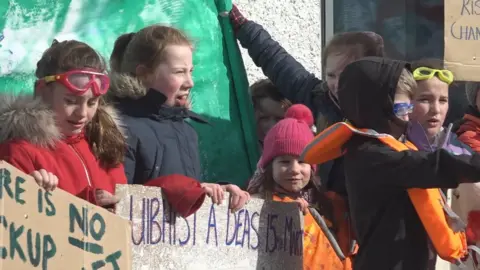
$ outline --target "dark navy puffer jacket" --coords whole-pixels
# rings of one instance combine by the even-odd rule
[[[149,180],[162,176],[174,174],[181,174],[201,181],[201,170],[198,146],[198,137],[196,131],[185,119],[191,119],[198,122],[207,123],[201,117],[185,108],[169,107],[164,105],[166,97],[158,91],[145,89],[141,83],[136,79],[127,75],[111,74],[112,86],[110,90],[111,99],[121,113],[123,122],[126,130],[128,147],[124,165],[127,178],[129,184],[143,184]]]

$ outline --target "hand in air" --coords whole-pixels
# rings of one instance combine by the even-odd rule
[[[219,205],[224,199],[224,191],[222,187],[220,185],[211,183],[202,183],[201,186],[205,192],[209,197],[211,197],[213,203]]]
[[[40,169],[32,172],[31,175],[39,186],[43,187],[44,189],[48,191],[52,191],[56,188],[58,184],[58,180],[57,176],[50,172],[48,172],[44,169]]]
[[[250,195],[248,192],[244,191],[237,186],[232,184],[227,184],[229,185],[225,185],[225,187],[226,191],[230,193],[230,202],[229,206],[232,211],[233,212],[237,211],[245,206],[245,205],[250,199]]]
[[[228,13],[229,14],[225,13],[219,15],[226,17],[228,15],[229,18],[233,27],[236,31],[241,28],[241,26],[247,22],[248,21],[241,12],[236,5],[232,5],[232,10]]]
[[[116,204],[120,201],[118,197],[117,197],[111,193],[105,190],[98,189],[96,190],[95,191],[95,198],[97,205],[106,208],[110,211],[114,210],[115,203]]]

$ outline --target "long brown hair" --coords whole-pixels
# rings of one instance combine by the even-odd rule
[[[63,73],[75,69],[91,68],[99,72],[106,72],[106,64],[103,58],[92,48],[88,44],[75,40],[71,40],[59,42],[55,39],[51,46],[43,53],[42,57],[37,63],[37,67],[35,74],[37,78]],[[95,156],[99,159],[101,164],[107,168],[114,167],[122,163],[125,155],[126,147],[125,139],[121,131],[116,122],[116,116],[113,111],[110,111],[103,98],[100,99],[97,111],[91,122],[86,125],[86,137]]]

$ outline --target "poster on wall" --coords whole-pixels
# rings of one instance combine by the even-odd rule
[[[445,0],[445,15],[444,34],[445,48],[444,57],[446,66],[456,75],[456,80],[467,81],[480,81],[480,48],[479,44],[480,36],[480,8],[475,1],[453,1]]]

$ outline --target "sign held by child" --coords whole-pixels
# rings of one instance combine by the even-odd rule
[[[444,29],[444,53],[445,63],[449,70],[456,74],[456,80],[463,81],[480,81],[480,53],[477,42],[480,40],[480,22],[478,16],[480,9],[476,1],[444,1],[444,10],[445,14]]]
[[[128,221],[116,216],[105,209],[98,207],[59,189],[51,192],[39,187],[31,177],[21,172],[5,161],[0,161],[0,224],[0,264],[2,269],[35,269],[50,270],[73,269],[106,269],[127,270],[131,269],[129,227]]]
[[[245,207],[233,213],[229,208],[227,199],[220,205],[213,204],[208,198],[195,213],[185,218],[175,213],[162,197],[161,188],[136,185],[117,185],[116,195],[122,200],[117,204],[116,213],[132,222],[132,248],[133,258],[132,269],[229,269],[233,268],[238,269],[302,269],[303,235],[303,219],[296,204],[267,201],[260,199],[251,199]]]

